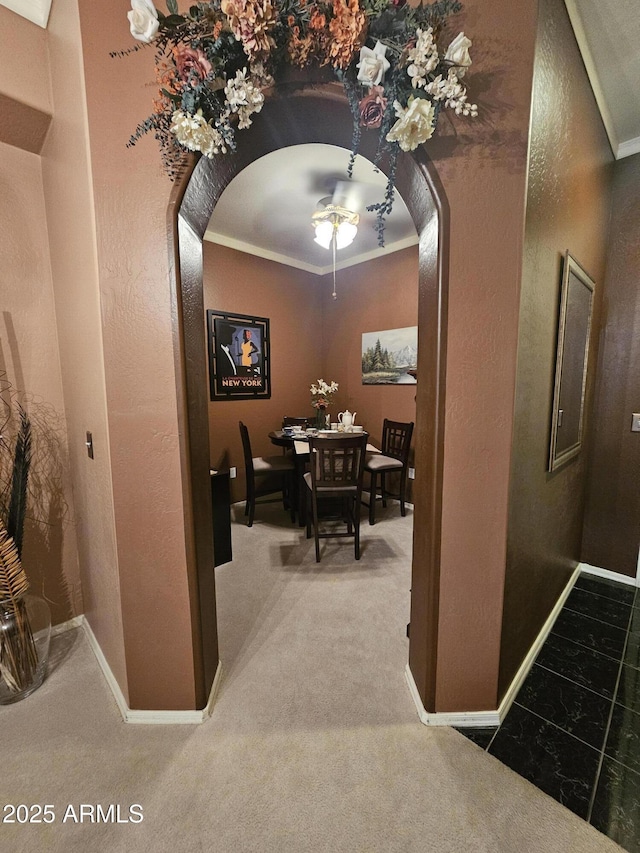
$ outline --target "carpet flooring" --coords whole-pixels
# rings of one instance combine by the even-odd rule
[[[333,853],[337,851],[419,853],[607,853],[621,848],[453,729],[421,725],[403,677],[407,653],[412,517],[402,518],[392,504],[373,528],[363,524],[361,562],[355,563],[350,542],[325,540],[321,564],[314,562],[313,545],[275,504],[258,508],[253,528],[233,524],[234,561],[216,569],[221,656],[224,668],[219,695],[211,719],[199,726],[145,726],[124,724],[82,631],[72,631],[54,638],[51,671],[43,686],[24,702],[0,708],[0,805],[50,805],[47,822],[8,823],[6,806],[0,826],[0,849],[13,853],[210,851],[214,853]],[[115,822],[95,822],[96,805]],[[108,809],[109,805],[120,805],[120,823]]]

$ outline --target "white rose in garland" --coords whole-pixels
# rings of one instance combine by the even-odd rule
[[[355,67],[358,69],[357,79],[363,86],[368,87],[377,86],[383,81],[385,73],[390,69],[390,63],[386,58],[386,53],[387,47],[378,40],[373,49],[363,46],[360,50],[360,60]]]
[[[468,49],[472,46],[472,41],[461,32],[456,37],[451,43],[448,48],[445,55],[445,59],[458,67],[457,74],[457,78],[463,78],[467,68],[471,66],[472,62]]]
[[[145,43],[151,43],[155,38],[159,28],[158,14],[151,0],[131,0],[132,9],[127,14],[130,24],[130,31],[132,36],[136,39]]]
[[[394,101],[394,108],[398,119],[385,138],[390,142],[397,142],[400,148],[406,152],[412,151],[431,137],[434,131],[435,110],[431,101],[424,98],[410,98],[406,110],[398,101]]]

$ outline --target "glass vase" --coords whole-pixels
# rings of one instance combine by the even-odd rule
[[[0,704],[8,704],[20,701],[35,691],[43,682],[47,667],[51,630],[51,615],[47,603],[37,595],[27,594],[15,603],[7,600],[0,601]]]
[[[326,430],[326,410],[323,408],[316,408],[315,428],[318,430]]]

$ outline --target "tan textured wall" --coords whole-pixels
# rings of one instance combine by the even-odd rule
[[[60,356],[68,426],[70,470],[73,478],[79,553],[85,614],[124,695],[128,697],[111,483],[104,369],[102,362],[101,316],[91,177],[87,151],[86,110],[83,94],[83,69],[77,1],[53,3],[47,32],[53,89],[54,119],[42,153],[42,163]],[[87,429],[92,432],[96,458],[89,460],[84,442]]]
[[[2,73],[0,77],[0,93],[17,100],[40,112],[50,114],[52,110],[52,95],[49,75],[48,56],[47,31],[0,5],[0,61],[2,65]]]
[[[0,142],[35,153],[40,153],[51,119],[51,93],[46,32],[38,26],[0,5],[0,63],[2,67],[0,78]]]
[[[505,562],[509,472],[522,249],[528,128],[537,7],[535,0],[480,0],[467,5],[460,18],[461,29],[473,39],[473,74],[469,75],[471,99],[479,102],[482,118],[477,121],[441,119],[437,135],[426,146],[442,180],[451,212],[449,306],[441,574],[439,593],[440,610],[435,711],[490,709],[496,707]]]
[[[4,370],[14,389],[13,399],[23,404],[32,422],[33,456],[30,472],[23,550],[23,562],[34,592],[44,596],[51,606],[53,623],[59,623],[83,612],[75,535],[61,374],[57,342],[55,309],[49,260],[49,247],[40,157],[0,143],[0,284],[2,312],[0,316],[0,376]]]
[[[125,12],[131,7],[126,0],[109,0],[99,4],[85,0],[79,3],[88,109],[99,276],[108,422],[123,631],[131,708],[194,709],[196,697],[186,561],[173,343],[173,307],[165,220],[172,185],[162,173],[155,141],[149,137],[131,152],[124,146],[136,124],[151,111],[149,82],[153,77],[153,61],[147,50],[122,59],[111,59],[108,51],[132,46]]]
[[[547,473],[550,424],[562,258],[567,248],[596,282],[594,329],[588,394],[593,386],[599,307],[602,296],[609,208],[611,152],[562,0],[542,0],[536,57],[529,175],[519,335],[519,350],[510,495],[508,551],[501,660],[501,694],[505,689],[532,644],[579,559],[586,470],[586,452],[552,474]],[[592,424],[587,404],[587,436]]]
[[[581,557],[586,563],[634,577],[637,571],[640,534],[640,434],[630,432],[632,413],[640,411],[640,293],[638,274],[640,267],[640,154],[615,162],[600,349],[593,417],[593,429],[589,457],[589,479]]]

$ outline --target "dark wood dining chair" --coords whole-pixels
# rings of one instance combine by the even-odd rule
[[[257,498],[272,495],[278,492],[282,492],[283,504],[290,509],[291,520],[295,522],[294,479],[294,460],[289,456],[279,456],[253,457],[248,429],[241,420],[239,426],[242,440],[246,479],[246,491],[245,514],[248,518],[248,526],[251,527],[253,523]],[[261,485],[259,481],[265,481]],[[278,497],[271,500],[279,500]]]
[[[307,488],[307,515],[306,536],[310,539],[312,526],[314,533],[316,562],[320,562],[320,538],[353,537],[355,560],[360,560],[360,511],[367,436],[363,434],[334,438],[309,437],[310,471],[304,474],[303,479]],[[323,508],[322,517],[343,520],[346,525],[346,530],[320,532],[320,501]],[[328,514],[324,511],[329,503],[336,510]]]
[[[383,507],[387,507],[386,501],[387,497],[399,498],[402,517],[406,516],[405,500],[410,446],[414,426],[413,422],[404,423],[385,419],[383,423],[382,445],[381,453],[370,453],[366,455],[364,469],[370,476],[369,521],[370,526],[375,523],[375,508],[378,486],[377,480],[380,476],[380,489]],[[388,491],[386,476],[398,472],[400,477],[399,491],[395,493]]]

